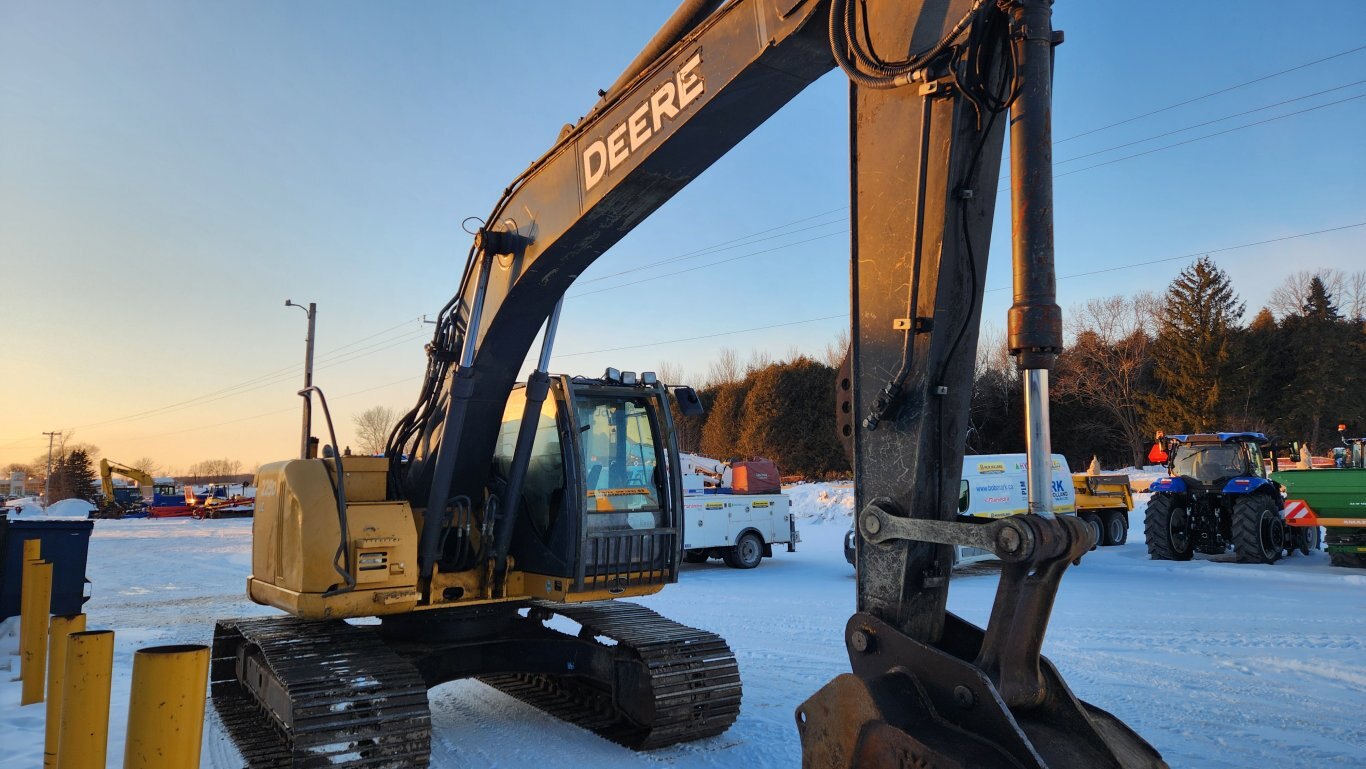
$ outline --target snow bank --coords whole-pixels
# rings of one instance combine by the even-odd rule
[[[90,512],[95,509],[95,505],[87,501],[78,499],[68,499],[59,501],[50,505],[44,510],[40,510],[45,517],[79,518],[87,518]]]
[[[783,491],[790,497],[792,509],[799,519],[814,522],[840,522],[847,523],[852,521],[855,502],[852,482],[820,482],[795,484],[784,487]]]

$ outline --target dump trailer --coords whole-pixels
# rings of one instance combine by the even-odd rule
[[[1157,751],[1113,715],[1079,700],[1039,651],[1065,569],[1092,547],[1090,531],[1074,517],[1052,514],[1047,380],[1064,342],[1053,267],[1051,97],[1054,46],[1050,0],[686,0],[612,86],[512,183],[486,182],[503,192],[475,235],[456,293],[438,314],[416,405],[395,427],[383,458],[344,458],[333,434],[330,458],[309,457],[311,398],[328,410],[319,388],[304,387],[303,457],[263,466],[258,475],[249,597],[291,616],[219,621],[211,675],[216,707],[250,765],[425,766],[431,742],[427,687],[473,676],[551,714],[637,750],[719,735],[737,718],[741,696],[738,666],[725,640],[619,599],[652,594],[677,580],[683,491],[669,398],[685,415],[696,394],[612,368],[593,379],[548,373],[562,298],[594,261],[812,83],[838,67],[850,80],[852,370],[849,378],[858,526],[857,608],[844,631],[852,668],[796,707],[804,767],[967,766],[991,768],[1165,767]],[[1007,336],[1025,387],[1029,513],[987,522],[958,522],[955,510],[1004,136],[1010,129],[1014,296]],[[953,544],[991,548],[1005,563],[989,623],[982,629],[946,611]],[[621,330],[664,323],[645,296],[593,309]],[[489,118],[526,120],[535,98],[480,104]],[[525,383],[518,375],[540,339],[541,353]],[[547,620],[572,619],[582,630],[562,634]]]
[[[1114,546],[1126,544],[1130,521],[1128,517],[1134,506],[1133,496],[1129,476],[1125,474],[1101,474],[1073,473],[1072,478],[1077,516],[1090,526],[1098,546]]]

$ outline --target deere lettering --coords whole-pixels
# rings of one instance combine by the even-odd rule
[[[666,119],[671,122],[705,91],[705,82],[699,69],[702,62],[700,48],[680,66],[674,75],[628,113],[627,119],[613,127],[605,136],[590,143],[582,154],[582,167],[585,191],[591,190],[609,171],[617,168],[661,130]]]

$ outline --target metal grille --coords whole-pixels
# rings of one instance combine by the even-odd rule
[[[626,529],[591,533],[585,543],[576,585],[577,590],[605,589],[619,593],[633,586],[671,583],[676,580],[677,564],[677,533],[670,527],[638,530]]]

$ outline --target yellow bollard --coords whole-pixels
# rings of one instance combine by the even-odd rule
[[[22,680],[21,705],[43,702],[47,657],[48,616],[50,612],[53,568],[52,564],[44,561],[26,561],[23,565],[21,605],[21,676]]]
[[[110,693],[114,639],[114,631],[100,630],[73,633],[68,637],[65,669],[63,675],[62,705],[57,746],[56,769],[104,769],[106,762]]]
[[[21,564],[21,613],[20,636],[20,653],[21,661],[25,656],[27,648],[27,636],[23,631],[24,619],[27,615],[27,610],[22,607],[27,606],[24,602],[23,584],[28,573],[27,566],[29,562],[41,560],[41,539],[25,539],[23,543],[23,556]],[[24,670],[21,664],[19,678],[22,679]]]
[[[199,769],[209,658],[209,648],[201,645],[177,645],[145,648],[137,651],[134,657],[124,769]]]
[[[47,686],[47,707],[45,720],[44,769],[54,769],[56,765],[57,740],[59,730],[68,634],[86,630],[86,614],[69,615],[53,616],[51,620],[49,639]]]

